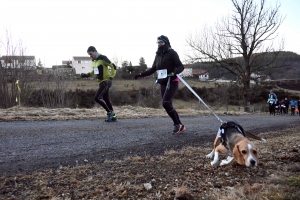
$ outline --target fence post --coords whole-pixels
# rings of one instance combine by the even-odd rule
[[[244,111],[245,109],[245,112],[250,112],[250,102],[247,102],[247,106],[246,104]]]

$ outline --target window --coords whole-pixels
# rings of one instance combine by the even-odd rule
[[[82,61],[78,60],[78,64],[81,64],[81,62]]]
[[[82,67],[82,69],[85,69],[85,67]]]

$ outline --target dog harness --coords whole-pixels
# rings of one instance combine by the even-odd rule
[[[243,128],[240,125],[233,121],[230,121],[222,123],[218,131],[217,135],[221,138],[221,142],[223,146],[225,146],[228,150],[227,144],[227,140],[226,133],[229,128],[233,128],[235,129],[245,137],[245,133]]]

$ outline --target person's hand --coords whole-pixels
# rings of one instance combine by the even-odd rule
[[[136,74],[135,77],[135,79],[139,79],[137,78],[142,76],[140,74]]]
[[[179,68],[175,68],[174,73],[176,75],[181,73],[180,69]],[[180,71],[180,72],[179,73],[179,71]]]

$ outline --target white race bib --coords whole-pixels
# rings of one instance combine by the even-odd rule
[[[167,69],[161,69],[163,70],[159,70],[157,71],[158,77],[158,79],[162,79],[167,78]]]
[[[98,68],[94,68],[94,74],[99,74],[99,72]]]

